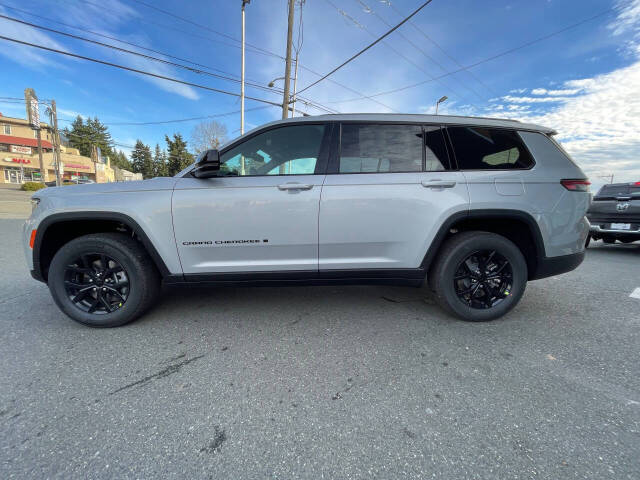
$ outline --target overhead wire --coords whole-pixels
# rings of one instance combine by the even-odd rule
[[[418,45],[403,33],[399,31],[397,35],[439,68],[443,71],[447,70],[440,62],[426,52],[422,47]],[[364,12],[373,15],[384,24],[388,27],[392,26],[388,21],[366,3],[362,0],[353,0],[364,8]],[[456,77],[452,77],[452,79],[459,83],[464,88],[468,90],[483,100],[485,99],[475,89],[461,81]],[[421,69],[425,73],[431,76],[431,74]],[[412,61],[411,63],[415,65]],[[451,88],[444,86],[447,88]]]
[[[152,77],[205,90],[232,96],[239,97],[240,94],[216,88],[157,74],[143,70],[133,68],[111,62],[69,52],[13,38],[0,35],[0,39],[27,46],[59,54],[92,62]],[[267,104],[278,107],[282,104],[259,98],[245,95],[246,99]]]
[[[438,48],[442,53],[459,67],[464,68],[464,66],[454,57],[450,54],[436,41],[432,38],[417,24],[413,20],[408,23],[427,40]],[[472,78],[486,89],[493,95],[498,95],[495,91],[474,73],[466,68],[465,72]],[[404,17],[404,13],[399,10],[393,3],[389,2],[384,4],[386,4],[390,6],[392,10],[401,17]]]
[[[434,78],[407,85],[389,90],[367,95],[366,98],[374,98],[395,93],[417,87],[429,83],[438,79],[445,78],[456,73],[469,69],[474,68],[480,65],[491,61],[548,39],[601,17],[619,9],[612,7],[599,13],[550,33],[488,57],[473,63],[445,73]],[[337,101],[331,103],[343,103],[361,100],[365,97],[355,98]]]
[[[371,43],[356,53],[339,65],[324,75],[319,79],[303,88],[300,93],[311,88],[321,82],[346,65],[370,49],[403,25],[430,3],[433,0],[427,0],[420,6],[395,26],[379,37]]]
[[[382,44],[384,45],[396,54],[400,58],[401,58],[425,74],[430,78],[434,79],[434,76],[420,65],[415,62],[391,45],[389,42],[383,41]],[[376,35],[350,15],[338,7],[330,0],[325,1],[339,13],[375,39]],[[469,99],[441,81],[438,82],[448,90],[465,99],[471,106],[475,106]],[[398,32],[398,36],[402,33]],[[335,102],[327,102],[331,104]],[[339,101],[334,103],[340,103]]]

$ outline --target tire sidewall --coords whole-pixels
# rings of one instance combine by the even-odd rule
[[[61,248],[54,257],[50,266],[48,277],[48,286],[56,303],[62,311],[77,322],[94,327],[110,327],[122,325],[132,320],[134,315],[143,299],[142,282],[139,269],[126,249],[112,242],[99,242],[93,239],[78,239],[72,241]],[[64,278],[66,266],[77,259],[80,255],[93,253],[104,254],[114,259],[125,269],[129,282],[129,294],[123,306],[114,312],[103,314],[92,314],[82,311],[69,299],[64,286]]]
[[[465,320],[474,321],[488,321],[504,315],[517,305],[525,290],[528,274],[526,262],[520,250],[508,239],[495,235],[486,235],[480,234],[476,237],[470,237],[461,242],[453,252],[444,261],[438,280],[439,284],[437,288],[447,305],[453,312]],[[460,263],[470,255],[478,250],[494,250],[510,262],[513,276],[511,290],[509,296],[496,306],[485,310],[472,308],[462,302],[455,291],[453,279]]]

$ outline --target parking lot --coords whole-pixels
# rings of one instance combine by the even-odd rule
[[[640,244],[607,246],[595,241],[581,268],[566,275],[529,283],[523,301],[505,318],[482,324],[465,323],[448,317],[434,305],[426,290],[377,286],[272,288],[167,288],[161,303],[142,319],[121,329],[89,329],[72,322],[56,308],[45,285],[32,280],[25,267],[19,235],[22,219],[0,218],[0,364],[0,478],[398,478],[640,478],[640,299],[630,295],[640,284]]]

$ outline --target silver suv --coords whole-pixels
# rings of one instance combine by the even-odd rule
[[[589,223],[584,217],[590,203],[589,181],[554,140],[552,129],[510,120],[444,116],[369,114],[347,114],[288,119],[264,125],[221,147],[201,155],[197,162],[174,177],[132,182],[49,188],[34,194],[34,212],[23,228],[26,258],[33,277],[47,283],[59,308],[76,321],[95,327],[119,326],[139,317],[154,302],[161,284],[271,285],[384,284],[420,286],[426,281],[443,309],[467,321],[491,320],[510,311],[522,297],[527,281],[571,271],[582,262]]]

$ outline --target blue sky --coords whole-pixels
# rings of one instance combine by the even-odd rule
[[[559,138],[594,181],[613,172],[619,181],[640,180],[640,53],[640,0],[552,0],[520,1],[434,0],[415,17],[385,40],[329,78],[351,89],[326,80],[302,94],[313,101],[342,112],[367,111],[433,112],[436,99],[446,94],[450,99],[441,107],[441,113],[500,116],[535,121],[558,129]],[[56,98],[62,127],[76,114],[96,116],[109,125],[115,141],[130,146],[139,138],[148,144],[163,143],[164,135],[180,132],[188,139],[197,121],[140,126],[115,125],[124,122],[164,121],[239,111],[238,99],[21,46],[0,40],[0,97],[21,97],[26,86],[34,87],[41,98]],[[54,23],[60,22],[134,43],[238,76],[240,71],[240,0],[197,0],[181,2],[144,0],[149,4],[207,27],[201,28],[132,0],[0,0],[1,14],[128,48],[136,48]],[[300,54],[300,65],[316,72],[325,73],[382,34],[421,3],[417,0],[306,0],[303,9],[304,40]],[[262,85],[283,74],[286,33],[286,0],[253,0],[247,7],[247,40],[247,47],[246,78]],[[238,93],[238,84],[132,56],[0,19],[0,30],[3,35]],[[363,97],[424,81],[482,60],[613,8],[607,13],[570,30],[470,69],[402,91],[376,97],[377,103]],[[247,129],[280,117],[280,111],[273,106],[246,112]],[[239,113],[220,117],[233,137],[239,133]],[[0,102],[0,110],[5,115],[24,116],[23,105]],[[248,87],[246,94],[278,102],[281,95]],[[319,78],[305,69],[299,70],[299,89]],[[316,115],[321,111],[299,104],[306,111]],[[262,106],[247,100],[246,109]],[[23,12],[31,12],[47,19],[38,18]]]

